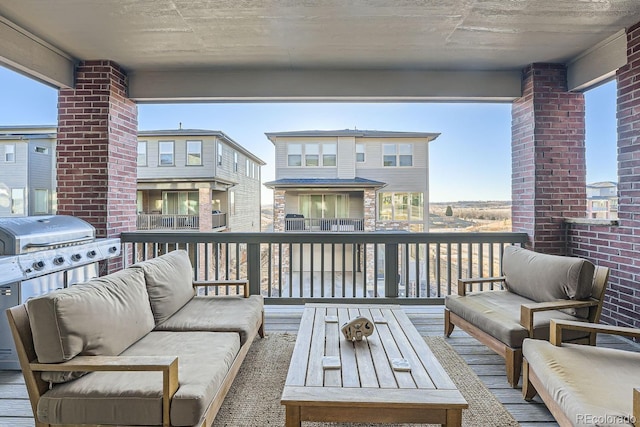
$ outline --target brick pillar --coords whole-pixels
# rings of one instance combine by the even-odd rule
[[[136,230],[137,128],[137,108],[135,103],[126,97],[126,74],[114,61],[82,61],[76,69],[76,89],[60,89],[58,102],[57,181],[58,213],[80,217],[96,227],[97,237],[118,237],[121,232]],[[114,259],[107,263],[107,271],[112,272],[122,267],[122,259]]]
[[[542,252],[554,254],[565,254],[566,249],[563,217],[584,217],[586,210],[585,118],[583,94],[567,92],[566,69],[562,64],[532,64],[523,71],[523,96],[514,102],[512,108],[512,228],[514,232],[527,232],[530,237],[529,248]]]
[[[274,199],[273,210],[273,228],[274,232],[281,232],[285,231],[285,190],[274,189],[273,194]]]

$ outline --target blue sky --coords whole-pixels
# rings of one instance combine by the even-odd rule
[[[211,104],[196,103],[192,104],[139,104],[139,130],[178,128],[180,122],[182,127],[221,130],[267,163],[263,170],[263,182],[274,179],[274,149],[263,133],[270,132],[312,129],[340,129],[349,128],[402,131],[439,132],[441,136],[430,144],[430,202],[441,202],[468,200],[509,200],[511,196],[511,105],[507,103],[278,103],[225,103]],[[617,180],[616,153],[615,83],[611,82],[586,92],[587,118],[587,182]],[[56,124],[57,91],[49,87],[0,66],[0,125]],[[265,188],[261,203],[271,203],[270,193]]]

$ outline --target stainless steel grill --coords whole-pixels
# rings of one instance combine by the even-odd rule
[[[23,303],[30,298],[97,277],[99,262],[119,255],[121,250],[120,238],[96,239],[95,228],[83,220],[71,216],[55,215],[14,218],[0,218],[0,311],[13,306]],[[0,314],[0,369],[19,369],[16,353],[5,316]]]

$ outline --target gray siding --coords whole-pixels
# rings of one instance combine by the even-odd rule
[[[339,137],[337,145],[337,178],[344,179],[352,179],[356,177],[355,164],[355,137]]]
[[[11,211],[11,190],[20,188],[25,190],[25,197],[28,184],[27,172],[28,158],[28,142],[16,140],[14,141],[0,141],[0,216],[12,216]],[[5,150],[7,145],[15,145],[15,162],[5,162]],[[28,211],[28,201],[25,199],[25,216]]]
[[[29,193],[28,197],[29,203],[29,215],[35,215],[35,189],[45,189],[49,190],[49,199],[46,213],[52,213],[52,199],[55,186],[55,146],[51,141],[45,140],[31,140],[28,145],[28,165],[29,185],[28,183]],[[36,151],[36,147],[42,147],[46,149],[47,153],[40,153]]]
[[[161,179],[169,177],[174,178],[205,178],[213,176],[215,172],[215,143],[216,139],[213,137],[204,138],[198,137],[183,137],[175,138],[169,137],[155,138],[139,138],[140,141],[147,141],[147,166],[138,166],[138,179]],[[202,166],[186,166],[186,140],[198,140],[202,141]],[[159,166],[159,141],[174,141],[174,166]]]

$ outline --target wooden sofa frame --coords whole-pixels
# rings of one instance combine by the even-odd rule
[[[610,269],[598,265],[595,269],[592,287],[592,298],[588,300],[562,300],[525,304],[521,305],[520,324],[527,329],[529,337],[533,337],[533,316],[537,312],[570,308],[580,308],[589,307],[588,321],[592,323],[598,323],[601,315],[605,291]],[[513,388],[517,388],[522,369],[523,357],[521,348],[512,348],[449,310],[445,308],[444,315],[444,334],[449,338],[456,325],[505,359],[505,365],[507,380]],[[458,295],[462,296],[466,295],[468,285],[490,283],[505,283],[506,279],[503,275],[499,277],[478,278],[458,279]],[[590,333],[589,338],[572,341],[576,343],[595,345],[596,333]]]
[[[170,427],[170,408],[171,400],[179,386],[178,369],[179,357],[167,356],[77,356],[67,362],[59,363],[38,363],[26,306],[22,304],[8,309],[7,314],[9,323],[32,409],[36,427],[48,427],[52,425],[39,422],[37,418],[37,407],[39,399],[49,388],[49,384],[41,379],[39,372],[46,371],[159,371],[163,372],[162,427]],[[212,425],[216,415],[224,400],[256,335],[264,336],[264,310],[256,332],[252,332],[240,349],[216,394],[206,410],[200,422],[200,427],[208,427]],[[194,288],[202,287],[243,286],[243,297],[249,297],[249,285],[247,280],[230,280],[226,281],[198,281],[193,283]],[[93,427],[97,426],[83,425]]]
[[[626,327],[622,327],[563,320],[556,320],[552,319],[550,323],[550,344],[560,347],[563,341],[562,336],[562,331],[568,329],[587,332],[593,335],[600,333],[622,336],[633,338],[640,339],[640,329]],[[567,417],[553,398],[545,389],[532,366],[524,358],[523,367],[523,389],[522,387],[523,398],[528,401],[532,400],[538,394],[556,420],[560,427],[571,427],[575,424]],[[633,399],[633,426],[640,427],[640,388],[633,389],[633,396],[629,397]]]

